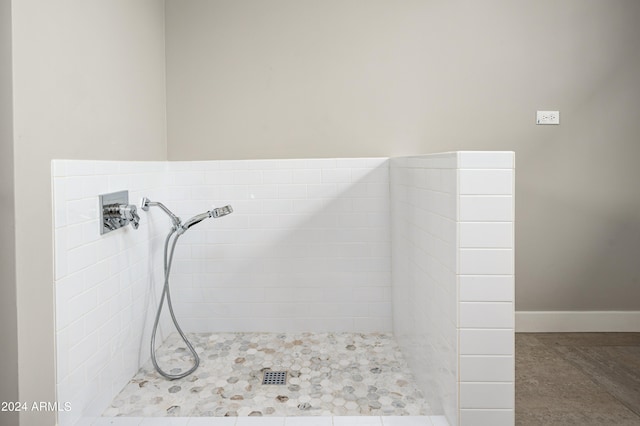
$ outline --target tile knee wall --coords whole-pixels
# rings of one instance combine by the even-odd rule
[[[456,425],[511,425],[514,421],[514,155],[510,152],[454,152],[391,159],[392,276],[394,332],[422,389],[427,394],[435,414],[445,414],[450,423]]]
[[[442,367],[435,379],[434,409],[439,404],[450,420],[473,423],[474,415],[487,416],[486,409],[497,409],[495,416],[509,417],[508,390],[499,401],[478,401],[474,392],[480,386],[512,383],[513,341],[513,256],[513,190],[513,153],[482,153],[462,152],[396,159],[374,158],[179,162],[123,162],[55,160],[52,164],[55,235],[55,266],[58,400],[74,400],[74,412],[60,413],[60,424],[74,424],[83,416],[97,415],[146,359],[150,324],[162,279],[162,243],[169,226],[165,217],[152,211],[143,214],[139,231],[128,229],[102,237],[98,236],[97,194],[128,188],[132,204],[143,196],[163,202],[184,218],[217,205],[232,204],[236,212],[219,220],[204,222],[181,238],[171,279],[177,314],[185,331],[389,331],[393,328],[410,361],[418,352]],[[428,324],[423,330],[406,318]],[[411,309],[397,307],[403,300]]]

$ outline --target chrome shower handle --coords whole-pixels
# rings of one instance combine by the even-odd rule
[[[127,224],[131,224],[134,229],[138,229],[140,220],[140,218],[137,212],[136,206],[128,204],[121,204],[116,203],[112,204],[103,205],[103,209],[102,213],[104,225],[111,230],[114,230],[127,225]]]
[[[121,204],[119,207],[121,216],[122,216],[131,224],[134,229],[138,229],[139,225],[140,219],[139,215],[137,214],[137,210],[135,205],[125,205]]]
[[[102,235],[126,226],[130,223],[134,229],[138,229],[140,221],[136,206],[129,204],[128,190],[115,192],[99,195],[99,208],[100,220],[99,218],[100,234]]]

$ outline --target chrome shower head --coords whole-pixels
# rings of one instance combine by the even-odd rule
[[[213,209],[195,216],[188,220],[182,223],[179,217],[174,214],[165,206],[161,203],[152,201],[145,197],[141,201],[141,210],[148,211],[150,207],[155,206],[159,207],[171,218],[174,228],[178,233],[179,235],[185,232],[191,227],[210,217],[217,218],[227,215],[233,212],[233,208],[229,205],[222,207]]]
[[[210,212],[206,212],[195,216],[184,222],[181,226],[182,232],[186,231],[188,229],[193,226],[210,217],[211,217]]]
[[[210,211],[211,217],[216,218],[220,217],[225,216],[232,213],[233,209],[231,205],[229,205],[222,207],[218,208],[214,208],[214,209]]]
[[[180,233],[183,233],[191,227],[210,217],[216,218],[224,216],[229,214],[233,212],[232,206],[228,205],[220,208],[215,208],[210,211],[197,215],[186,221],[181,225],[181,229]]]

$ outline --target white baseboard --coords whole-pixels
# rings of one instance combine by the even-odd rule
[[[516,311],[515,316],[515,332],[640,332],[640,311]]]

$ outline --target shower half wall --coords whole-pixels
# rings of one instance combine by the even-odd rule
[[[500,425],[513,423],[513,154],[462,152],[396,159],[376,158],[178,162],[118,162],[57,160],[52,163],[54,200],[57,357],[57,398],[72,403],[72,411],[58,413],[61,426],[71,425],[99,415],[148,357],[149,330],[162,283],[161,245],[170,223],[159,212],[143,212],[139,230],[125,229],[99,237],[97,194],[128,189],[133,204],[143,196],[163,201],[182,218],[211,208],[211,203],[233,205],[235,213],[217,221],[205,221],[181,239],[172,274],[172,292],[181,326],[188,332],[225,331],[311,331],[394,332],[435,414],[446,414],[451,424],[473,424],[477,420],[498,420]],[[481,242],[482,235],[492,236],[492,229],[477,228],[476,222],[500,224],[502,230],[511,227],[510,241]],[[493,202],[510,203],[508,214],[489,205]],[[484,399],[486,393],[498,389],[500,397]],[[494,294],[497,287],[505,290],[497,300]],[[165,322],[161,330],[170,332]]]

